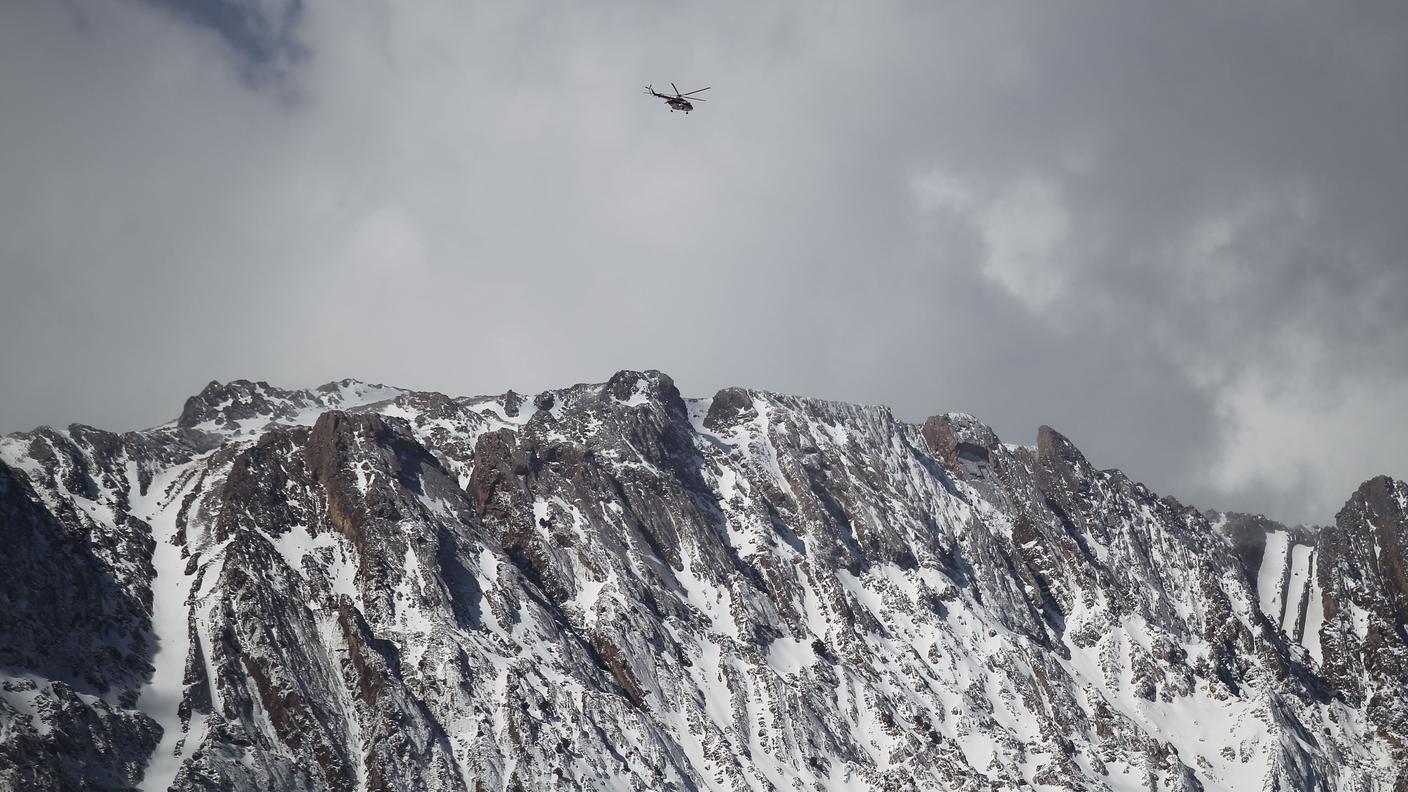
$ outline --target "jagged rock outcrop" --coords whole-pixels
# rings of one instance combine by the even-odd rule
[[[1005,444],[975,417],[954,413],[908,425],[886,410],[733,388],[689,400],[661,373],[621,371],[606,382],[521,395],[461,399],[346,381],[303,392],[244,381],[207,386],[172,424],[122,436],[78,426],[0,439],[0,577],[0,788],[305,790],[708,789],[1248,789],[1403,790],[1408,709],[1408,486],[1386,478],[1366,482],[1328,529],[1294,529],[1240,515],[1201,513],[1088,461],[1070,440],[1043,426],[1033,447]]]

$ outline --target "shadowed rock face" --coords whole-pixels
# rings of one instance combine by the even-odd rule
[[[157,741],[158,727],[147,715],[128,709],[136,701],[129,691],[152,671],[146,659],[150,642],[145,600],[150,594],[144,583],[124,587],[119,578],[150,579],[150,566],[140,562],[127,569],[114,564],[152,552],[145,526],[120,513],[110,534],[67,500],[47,505],[22,473],[0,461],[0,640],[0,764],[0,786],[16,789],[126,789],[141,777],[142,767]],[[87,486],[93,471],[80,468],[60,477]],[[77,453],[63,455],[65,464],[84,459]]]
[[[1408,764],[1408,673],[1408,527],[1408,485],[1381,476],[1364,483],[1336,517],[1336,524],[1322,531],[1315,546],[1319,562],[1316,569],[1325,621],[1319,633],[1324,655],[1324,673],[1330,684],[1350,701],[1365,709],[1369,722],[1377,735],[1394,747],[1394,756]]]
[[[9,436],[0,447],[0,574],[0,732],[0,787],[121,789],[136,784],[155,749],[176,757],[175,790],[826,789],[1403,789],[1405,757],[1408,486],[1385,478],[1365,483],[1329,529],[1293,531],[1261,519],[1201,513],[1089,462],[1067,438],[1043,426],[1033,447],[1005,445],[974,417],[953,413],[906,425],[885,410],[729,388],[708,399],[686,400],[663,373],[622,371],[603,384],[465,400],[344,381],[306,392],[241,381],[207,386],[171,425],[121,436],[82,427]],[[182,678],[153,678],[153,662]],[[154,590],[166,616],[152,618]]]

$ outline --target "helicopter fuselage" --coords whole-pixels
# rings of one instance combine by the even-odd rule
[[[689,112],[693,109],[693,105],[689,102],[685,100],[676,98],[670,98],[666,100],[672,110],[681,110],[685,112]]]

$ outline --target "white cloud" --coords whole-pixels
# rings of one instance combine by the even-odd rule
[[[987,250],[982,272],[1032,309],[1044,308],[1063,295],[1067,286],[1068,268],[1060,252],[1071,231],[1070,218],[1056,188],[1046,180],[1030,179],[1014,185],[1001,193],[979,212],[978,222]]]
[[[1221,455],[1209,456],[1208,485],[1233,497],[1240,509],[1269,512],[1273,517],[1294,522],[1312,514],[1317,521],[1328,522],[1362,481],[1384,474],[1401,476],[1408,444],[1408,424],[1403,411],[1408,402],[1408,376],[1384,381],[1345,381],[1334,386],[1336,397],[1317,403],[1304,397],[1321,389],[1318,384],[1299,382],[1290,387],[1270,384],[1252,374],[1221,393],[1220,406],[1234,427]],[[1298,507],[1279,514],[1274,504],[1251,503],[1243,493],[1263,494],[1278,483],[1293,482],[1300,489],[1287,499]]]
[[[938,215],[957,220],[974,230],[984,246],[978,266],[982,274],[1006,293],[1031,310],[1040,311],[1063,296],[1067,288],[1069,267],[1063,259],[1062,248],[1071,233],[1071,219],[1057,187],[1048,180],[1030,177],[993,189],[976,185],[944,169],[929,169],[910,179],[910,190],[915,209],[922,215]]]

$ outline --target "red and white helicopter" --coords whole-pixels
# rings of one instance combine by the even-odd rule
[[[681,94],[672,82],[671,86],[675,92],[673,96],[654,91],[652,86],[646,86],[646,92],[665,101],[671,111],[680,110],[688,114],[693,108],[692,102],[705,101],[692,95],[708,90],[709,87]]]

